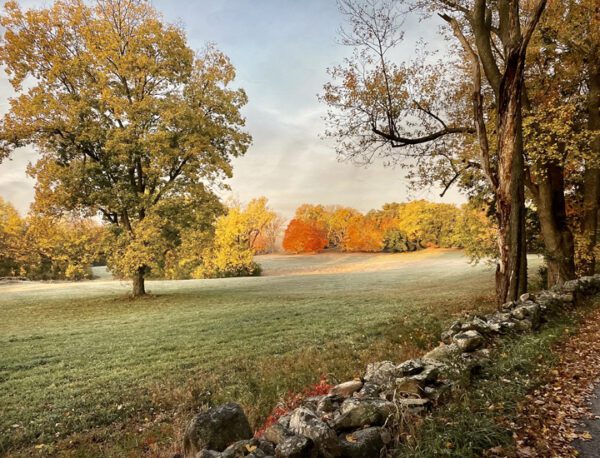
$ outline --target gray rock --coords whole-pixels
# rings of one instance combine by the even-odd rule
[[[468,331],[457,334],[453,337],[454,342],[462,352],[470,352],[475,350],[481,347],[484,343],[484,339],[482,335],[478,332],[473,330]]]
[[[316,411],[317,415],[321,415],[332,412],[334,411],[336,407],[333,400],[333,399],[335,399],[330,396],[325,396],[327,397],[323,397],[316,407]]]
[[[299,436],[289,436],[282,443],[278,444],[275,450],[275,456],[278,458],[307,458],[316,457],[317,453],[313,443],[305,437]]]
[[[488,318],[488,322],[493,323],[499,323],[506,322],[510,321],[511,317],[511,316],[510,312],[496,312]]]
[[[292,435],[291,431],[283,425],[279,423],[275,423],[267,428],[263,434],[264,439],[277,445],[284,441],[286,438]]]
[[[429,361],[429,365],[428,363],[421,372],[415,375],[411,376],[411,378],[417,381],[422,384],[429,384],[437,381],[440,373],[440,364],[433,361]]]
[[[384,447],[384,442],[382,438],[382,428],[378,427],[372,427],[356,431],[350,434],[342,434],[340,437],[341,451],[341,457],[346,458],[379,458],[381,451]]]
[[[271,457],[275,456],[275,445],[268,441],[263,440],[259,440],[259,446],[258,444],[259,449],[263,451],[267,457]]]
[[[446,344],[448,344],[452,343],[452,337],[457,333],[451,330],[447,330],[447,331],[442,332],[441,337],[441,341]]]
[[[562,305],[561,301],[558,299],[558,295],[550,291],[542,291],[536,295],[536,302],[542,307],[551,310]]]
[[[354,380],[346,382],[337,385],[332,388],[329,393],[331,395],[335,395],[345,397],[350,397],[354,393],[360,390],[363,385],[362,381],[358,380]]]
[[[211,450],[205,450],[207,449],[203,450],[202,450],[195,455],[195,458],[222,458],[222,453]]]
[[[514,320],[513,325],[514,323],[514,330],[520,333],[524,333],[531,332],[534,328],[533,324],[531,320],[527,318],[523,319],[518,319]]]
[[[377,398],[382,390],[382,388],[379,384],[369,382],[365,382],[363,386],[359,392],[354,395],[360,398]]]
[[[558,294],[557,296],[557,300],[564,304],[570,305],[575,302],[575,297],[574,293],[569,292],[567,293]]]
[[[333,421],[333,425],[334,429],[339,430],[358,428],[369,425],[372,426],[379,426],[384,424],[388,417],[396,411],[394,403],[385,400],[377,399],[363,399],[351,398],[344,401],[340,408],[341,415]]]
[[[473,330],[478,332],[482,334],[488,334],[491,330],[489,324],[485,321],[478,317],[474,317],[462,325],[461,330],[462,332],[467,331]]]
[[[199,413],[191,420],[186,429],[184,436],[184,457],[194,457],[200,451],[204,449],[222,451],[235,442],[252,438],[253,434],[244,411],[238,404],[230,403],[224,405],[218,406]]]
[[[392,362],[388,361],[378,362],[372,363],[367,366],[366,372],[364,376],[364,381],[374,383],[380,385],[390,385],[394,381],[397,376],[398,372],[396,366]]]
[[[221,453],[221,458],[231,458],[250,457],[263,458],[267,456],[263,450],[259,448],[259,441],[254,439],[250,440],[239,441],[231,445]]]
[[[460,351],[459,347],[453,343],[449,345],[442,343],[437,347],[432,350],[423,356],[423,360],[430,361],[441,362],[445,362],[450,360],[454,358]]]
[[[525,302],[531,299],[532,297],[533,296],[529,293],[523,293],[519,298],[520,302]]]
[[[422,387],[423,383],[413,377],[403,377],[396,379],[395,385],[395,390],[398,394],[403,395],[414,395],[419,396],[422,392]]]
[[[403,377],[410,376],[417,374],[423,371],[425,366],[421,360],[416,360],[408,360],[401,364],[397,366],[398,375]]]
[[[289,425],[291,417],[291,415],[289,412],[288,414],[282,415],[277,421],[277,423],[281,424],[283,426],[287,429],[289,429]]]
[[[570,280],[560,285],[560,290],[561,292],[570,293],[574,293],[579,291],[580,289],[580,284],[578,280]]]
[[[503,304],[500,306],[500,310],[504,312],[510,312],[516,305],[516,303],[511,301]]]
[[[306,437],[313,441],[322,455],[326,457],[335,456],[339,451],[339,446],[336,433],[326,423],[322,421],[311,411],[302,407],[293,411],[290,421],[290,429],[294,434]]]
[[[312,411],[315,412],[317,408],[317,406],[320,402],[325,396],[315,396],[304,399],[302,402],[302,406],[307,408]]]
[[[450,327],[449,329],[455,333],[461,332],[460,331],[462,326],[462,322],[460,321],[455,321]]]

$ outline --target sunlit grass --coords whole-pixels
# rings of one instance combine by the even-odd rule
[[[38,444],[90,455],[118,455],[125,450],[151,450],[173,441],[188,413],[203,404],[232,400],[243,404],[256,427],[281,394],[315,381],[322,372],[341,379],[358,375],[368,360],[387,358],[399,360],[424,350],[436,341],[443,323],[464,310],[491,308],[492,272],[481,266],[472,269],[458,253],[439,253],[426,262],[403,265],[381,272],[285,276],[207,281],[149,283],[153,296],[135,301],[128,299],[117,281],[103,289],[90,284],[57,288],[0,292],[0,452],[28,455],[28,447]]]

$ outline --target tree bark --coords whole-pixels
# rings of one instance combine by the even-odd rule
[[[524,81],[524,64],[525,56],[518,45],[509,50],[505,71],[502,78],[497,105],[498,159],[497,215],[499,224],[499,245],[500,257],[496,272],[496,293],[498,303],[517,300],[527,289],[527,270],[524,195],[524,168],[521,105],[521,97]]]
[[[544,171],[544,175],[540,178],[538,183],[532,191],[537,208],[537,213],[539,217],[541,231],[546,251],[545,255],[548,268],[548,287],[576,278],[574,256],[574,241],[573,234],[568,225],[565,197],[564,169],[556,164],[549,164]]]
[[[145,268],[141,267],[137,271],[134,275],[133,280],[133,297],[139,297],[146,295],[145,286]]]
[[[600,89],[600,63],[594,62],[590,64],[588,106],[588,126],[595,136],[592,142],[592,160],[587,162],[584,174],[583,207],[583,216],[582,229],[584,241],[584,249],[588,257],[582,261],[582,273],[586,275],[594,275],[596,267],[596,260],[594,254],[597,242],[598,223],[600,200]]]

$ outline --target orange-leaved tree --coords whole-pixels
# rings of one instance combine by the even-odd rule
[[[291,253],[319,252],[327,246],[327,238],[323,229],[316,225],[309,222],[297,219],[293,219],[289,224],[284,234],[283,245],[284,250]]]
[[[353,252],[379,252],[383,250],[383,242],[384,234],[378,225],[376,220],[359,214],[351,219],[347,227],[342,243],[342,247],[344,251]]]

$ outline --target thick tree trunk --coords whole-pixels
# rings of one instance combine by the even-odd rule
[[[498,303],[516,300],[527,290],[527,270],[524,195],[524,171],[521,107],[521,97],[523,85],[525,56],[516,48],[509,51],[505,72],[502,79],[499,95],[497,111],[498,127],[498,154],[499,160],[498,169],[497,212],[500,236],[499,241],[500,257],[496,273],[496,290]]]
[[[591,161],[587,161],[586,168],[584,173],[583,208],[584,212],[582,225],[582,229],[584,240],[584,248],[587,256],[582,263],[582,273],[589,275],[595,274],[596,262],[594,251],[597,243],[598,223],[600,200],[600,86],[600,63],[591,63],[588,102],[588,111],[589,117],[588,126],[591,131],[595,131],[595,136],[592,143],[592,151],[593,157]]]
[[[548,268],[548,287],[553,286],[575,278],[574,245],[573,235],[568,225],[565,199],[564,170],[556,164],[548,164],[534,192],[534,197],[540,222],[541,231],[546,252],[546,260]]]
[[[145,270],[143,267],[138,269],[133,278],[133,297],[139,297],[146,295],[145,286]]]

